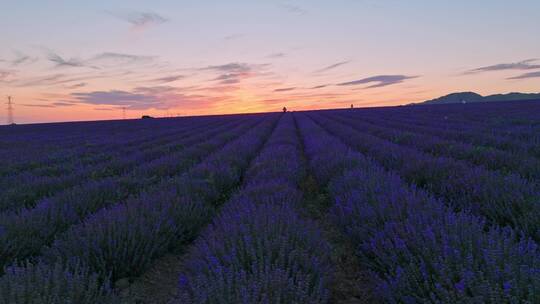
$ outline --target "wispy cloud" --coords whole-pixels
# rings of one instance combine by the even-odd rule
[[[292,91],[296,89],[296,87],[290,87],[286,88],[279,88],[274,90],[274,92],[285,92]]]
[[[185,78],[185,76],[183,75],[170,75],[172,76],[168,76],[157,78],[152,80],[152,82],[164,83],[168,83],[172,82]]]
[[[89,61],[99,64],[126,64],[143,63],[147,63],[152,61],[157,57],[151,56],[147,56],[130,54],[122,53],[109,52],[105,52],[92,57]]]
[[[61,107],[66,107],[73,106],[76,104],[69,102],[55,102],[51,105]]]
[[[319,89],[327,87],[329,85],[319,85],[315,86],[310,88],[311,89]]]
[[[143,12],[139,11],[129,12],[115,12],[107,11],[106,13],[119,19],[127,22],[131,25],[133,29],[138,30],[145,29],[150,26],[162,24],[168,21],[168,19],[154,12]]]
[[[157,97],[156,96],[117,90],[112,90],[110,91],[96,91],[84,93],[73,93],[72,96],[80,103],[99,105],[130,106],[130,108],[145,109],[156,107],[160,105]]]
[[[17,86],[22,87],[39,86],[43,85],[47,85],[58,84],[59,80],[60,81],[66,76],[63,74],[54,74],[50,75],[42,76],[30,78],[17,83]]]
[[[187,93],[178,88],[167,86],[156,86],[154,87],[137,87],[130,91],[115,90],[105,91],[80,92],[71,94],[74,103],[80,103],[101,106],[109,106],[124,107],[127,109],[137,110],[158,109],[164,110],[170,108],[187,106],[192,107],[207,107],[216,101],[214,97]]]
[[[282,7],[281,8],[291,13],[302,15],[307,14],[308,11],[305,9],[299,6],[291,4],[284,3],[278,6]]]
[[[22,106],[29,107],[47,108],[64,107],[73,106],[77,104],[70,102],[66,102],[60,101],[58,102],[54,102],[50,104],[22,104]],[[47,100],[42,100],[45,101]]]
[[[326,93],[303,93],[300,92],[289,95],[299,99],[318,98],[331,99],[348,96],[350,94],[342,93],[330,93],[332,92]]]
[[[15,71],[7,70],[0,70],[0,81],[7,81],[9,77],[10,78],[15,75]]]
[[[213,80],[217,81],[221,84],[229,85],[231,84],[235,84],[239,83],[242,79],[247,78],[250,76],[249,72],[243,72],[239,73],[232,73],[224,74],[220,75]]]
[[[207,86],[196,88],[193,89],[193,91],[207,92],[212,93],[218,93],[222,95],[227,92],[232,92],[238,90],[239,88],[238,86],[234,86],[234,83],[230,84],[224,84],[216,86]]]
[[[179,92],[180,89],[170,86],[149,86],[147,87],[137,87],[133,89],[133,92],[144,94],[155,95],[162,95],[166,94]]]
[[[286,56],[286,54],[282,52],[276,52],[278,53],[273,53],[268,55],[267,58],[282,58]]]
[[[110,52],[103,52],[88,58],[79,58],[75,57],[67,58],[54,51],[44,47],[42,48],[46,55],[46,59],[54,64],[55,68],[77,67],[85,67],[97,70],[107,68],[129,65],[153,63],[157,57],[153,56],[137,55],[133,54]]]
[[[269,64],[260,64],[238,63],[227,63],[229,64],[206,66],[208,67],[198,69],[204,71],[212,71],[222,73],[212,80],[221,82],[220,83],[225,85],[236,84],[240,82],[244,79],[254,77],[260,74],[260,71],[269,66]]]
[[[350,60],[346,60],[346,61],[337,62],[337,63],[329,65],[320,69],[315,71],[315,73],[321,73],[329,71],[335,69],[339,67],[347,64],[351,62]]]
[[[58,54],[52,51],[48,51],[47,58],[50,61],[54,63],[56,67],[81,67],[85,66],[82,60],[75,58],[65,59],[63,58]]]
[[[80,82],[82,83],[78,83],[71,85],[67,85],[66,88],[69,89],[75,89],[79,88],[84,87],[88,84],[84,82]]]
[[[33,57],[23,53],[19,51],[15,51],[15,58],[9,61],[10,62],[12,66],[18,66],[22,65],[29,64],[36,62],[38,59],[37,57]]]
[[[138,77],[148,79],[147,74],[157,69],[156,60],[157,57],[122,53],[108,52],[101,53],[90,57],[86,59],[74,58],[66,58],[51,50],[43,48],[47,59],[54,64],[54,67],[58,69],[58,73],[53,74],[27,77],[11,80],[14,86],[23,87],[41,86],[64,85],[64,88],[73,89],[79,88],[87,85],[89,80],[102,79],[106,78],[117,79],[128,77],[133,80]],[[159,77],[153,81],[164,83],[173,81],[182,77],[178,75],[171,75],[166,77]],[[5,80],[12,74],[8,73],[0,73],[0,80]],[[128,67],[135,67],[140,68],[137,73],[126,69]],[[78,68],[88,68],[83,70]]]
[[[229,64],[218,65],[214,65],[203,68],[200,70],[212,70],[221,72],[240,73],[245,72],[249,72],[261,65],[257,65],[245,63],[227,63]]]
[[[79,83],[86,80],[95,79],[105,78],[105,76],[97,74],[83,75],[78,75],[74,76],[65,74],[58,73],[60,74],[54,74],[42,76],[35,77],[21,80],[15,82],[15,86],[21,87],[44,86],[48,86],[64,84],[75,83]]]
[[[232,35],[228,35],[224,37],[222,38],[227,41],[239,39],[245,36],[244,34],[230,34]]]
[[[536,71],[538,72],[533,72],[527,73],[512,77],[508,78],[509,79],[517,80],[522,79],[539,78],[540,78],[540,71]]]
[[[540,69],[540,64],[533,64],[539,59],[528,59],[519,62],[513,63],[503,63],[482,67],[466,71],[464,74],[473,74],[477,73],[497,71],[512,70],[523,70]]]
[[[22,104],[22,106],[29,107],[48,108],[54,108],[54,106],[50,104]]]
[[[365,87],[366,89],[382,87],[401,83],[406,80],[416,78],[420,76],[393,75],[379,75],[358,80],[347,82],[336,84],[339,86],[351,86],[371,83],[375,82],[376,84],[371,85],[367,87]]]

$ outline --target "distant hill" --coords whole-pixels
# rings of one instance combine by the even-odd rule
[[[515,92],[506,94],[497,94],[493,95],[485,96],[472,92],[457,92],[459,93],[454,93],[434,99],[425,101],[418,104],[441,104],[464,103],[486,102],[495,101],[510,101],[527,100],[531,100],[540,99],[540,93],[519,93]]]

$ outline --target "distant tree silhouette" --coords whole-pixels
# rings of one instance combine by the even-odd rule
[[[353,104],[351,104],[350,107],[352,110],[354,108]]]
[[[287,112],[287,108],[285,107],[283,107],[283,111],[284,113]]]

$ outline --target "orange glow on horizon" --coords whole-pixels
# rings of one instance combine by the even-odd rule
[[[114,104],[116,100],[103,100],[90,94],[100,92],[114,94],[126,94],[135,100],[148,98],[151,102],[156,102],[159,106],[146,105],[139,107],[134,102],[132,107],[126,106],[125,116],[132,119],[147,115],[158,117],[270,112],[280,111],[284,106],[293,111],[340,108],[348,108],[352,103],[355,108],[382,106],[393,106],[422,101],[458,91],[476,91],[482,94],[501,93],[508,92],[503,90],[496,92],[489,90],[495,80],[502,85],[512,83],[492,77],[482,82],[473,83],[463,77],[450,84],[446,84],[438,78],[429,79],[421,78],[413,79],[408,82],[375,88],[366,88],[366,86],[352,86],[326,85],[314,89],[313,79],[308,77],[295,79],[295,83],[312,83],[308,85],[289,85],[285,82],[272,79],[241,79],[238,83],[220,85],[208,80],[181,80],[175,83],[145,87],[134,87],[118,81],[89,83],[81,88],[68,88],[63,85],[59,88],[54,86],[37,88],[17,87],[10,91],[15,103],[15,122],[20,123],[94,120],[123,119],[122,104]],[[535,92],[535,86],[532,81],[523,83],[520,92]],[[87,94],[93,100],[82,100],[78,94]],[[1,112],[0,123],[5,122],[5,113]],[[149,79],[159,77],[146,75]]]

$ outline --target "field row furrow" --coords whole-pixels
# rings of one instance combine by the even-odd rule
[[[421,132],[426,134],[435,135],[444,138],[473,144],[479,146],[493,147],[501,150],[528,155],[534,157],[540,157],[540,137],[538,137],[538,132],[531,132],[534,136],[529,139],[521,139],[511,134],[502,133],[496,134],[492,132],[488,132],[469,127],[454,128],[443,122],[439,122],[427,121],[423,122],[412,119],[405,119],[401,117],[397,118],[390,117],[377,117],[374,115],[367,115],[363,116],[355,116],[356,119],[370,121],[375,123],[384,122],[384,124],[398,128],[404,128],[416,132]]]
[[[314,223],[300,217],[297,211],[301,203],[302,195],[298,188],[305,175],[301,157],[301,150],[292,115],[288,114],[283,117],[258,157],[252,163],[245,176],[243,185],[222,208],[221,212],[198,239],[187,255],[179,282],[178,296],[175,303],[326,303],[329,297],[328,286],[331,274],[328,254],[330,250]]]
[[[515,173],[532,181],[540,179],[540,160],[533,157],[518,157],[513,153],[507,152],[492,148],[479,147],[474,145],[451,140],[442,139],[435,135],[426,135],[412,131],[405,131],[401,128],[387,127],[383,121],[378,124],[350,118],[344,115],[333,115],[332,117],[346,124],[352,125],[365,131],[400,145],[409,146],[430,154],[437,156],[444,156],[467,161],[474,165],[484,166],[488,170],[497,170],[503,173]]]
[[[19,134],[18,142],[4,142],[6,156],[1,159],[0,176],[8,176],[22,172],[49,172],[42,167],[49,167],[62,166],[66,163],[78,163],[90,165],[95,162],[115,154],[117,150],[124,149],[137,145],[146,144],[152,146],[158,145],[168,137],[195,128],[199,129],[207,125],[218,123],[222,120],[218,118],[217,119],[182,120],[177,123],[169,122],[166,127],[159,123],[140,125],[135,122],[125,123],[121,132],[117,131],[112,127],[108,130],[104,129],[101,133],[87,127],[81,128],[82,134],[78,134],[71,139],[61,139],[56,141],[50,138],[51,134],[45,129],[38,132],[40,139],[28,138],[23,134]],[[69,132],[69,127],[59,128],[59,132]],[[224,117],[223,121],[236,120],[231,117]]]
[[[21,157],[28,156],[17,163],[9,165],[5,164],[0,171],[1,182],[13,180],[20,174],[24,175],[47,176],[58,176],[72,171],[81,167],[94,165],[107,160],[115,156],[122,155],[124,150],[131,150],[136,147],[143,149],[148,149],[159,146],[180,135],[192,131],[203,130],[206,126],[210,127],[214,125],[227,122],[218,120],[212,121],[201,120],[188,125],[182,124],[169,128],[157,129],[148,134],[142,130],[135,128],[129,133],[125,133],[120,136],[113,135],[109,136],[102,136],[91,143],[79,140],[73,147],[70,143],[60,143],[53,146],[55,152],[49,151],[43,146],[26,148],[32,152],[29,156],[14,149],[5,150],[10,152],[15,155],[6,157],[11,160]],[[13,157],[17,155],[21,156]]]
[[[107,287],[121,279],[127,279],[135,277],[146,271],[155,260],[168,252],[182,248],[189,244],[211,217],[217,204],[226,198],[228,193],[239,183],[242,173],[272,130],[279,116],[271,115],[265,117],[263,122],[240,137],[229,143],[181,176],[164,181],[157,187],[123,203],[101,210],[59,236],[51,246],[45,249],[39,262],[21,267],[10,267],[0,281],[0,294],[5,293],[7,299],[16,299],[29,295],[41,299],[54,296],[63,298],[70,303],[80,298],[85,300],[77,303],[103,303],[114,302],[114,296]],[[67,272],[81,280],[93,284],[86,284],[75,293],[62,288],[63,280],[52,280]],[[47,275],[36,279],[35,272],[47,273]],[[99,280],[93,281],[96,276]]]
[[[326,129],[338,136],[347,144],[379,162],[385,168],[396,172],[409,183],[425,189],[446,201],[453,209],[470,211],[474,214],[485,216],[493,225],[512,226],[537,240],[540,240],[540,219],[537,215],[540,211],[540,194],[537,187],[528,183],[518,175],[505,175],[479,167],[470,167],[465,162],[443,157],[435,157],[411,148],[400,146],[365,132],[359,127],[358,129],[327,118],[324,115],[310,115]]]
[[[401,108],[381,108],[376,111],[369,111],[370,115],[405,121],[421,123],[427,123],[459,129],[466,129],[470,128],[481,129],[486,132],[492,132],[502,134],[512,134],[524,138],[529,138],[535,134],[530,131],[540,128],[540,115],[537,114],[540,109],[536,103],[518,103],[514,104],[508,103],[502,103],[492,105],[487,107],[484,105],[466,105],[428,106]]]
[[[377,282],[377,292],[385,303],[499,303],[522,301],[532,303],[540,301],[540,253],[536,244],[511,230],[493,227],[487,231],[483,220],[466,212],[455,212],[425,192],[403,182],[398,175],[387,171],[369,158],[349,147],[304,115],[299,115],[299,124],[305,136],[305,146],[310,163],[320,184],[330,181],[329,194],[333,203],[330,214],[331,219],[356,245],[357,253],[365,267],[372,272]],[[351,134],[338,132],[337,128],[330,128],[342,139],[350,138]]]
[[[63,232],[73,225],[78,223],[96,211],[114,204],[118,204],[130,197],[135,197],[140,193],[159,189],[161,181],[179,175],[211,153],[240,135],[255,124],[256,120],[238,125],[231,129],[232,125],[226,125],[216,130],[210,130],[185,138],[186,148],[174,153],[167,154],[160,158],[138,166],[129,172],[117,178],[107,178],[97,181],[92,181],[53,197],[44,200],[34,208],[24,209],[15,213],[1,214],[0,219],[0,226],[4,232],[0,237],[0,267],[10,263],[16,258],[20,260],[39,254],[43,246],[50,244],[58,234]]]
[[[464,134],[477,134],[475,135],[484,134],[508,144],[513,144],[518,147],[522,144],[529,144],[533,147],[539,144],[540,137],[539,134],[540,128],[537,117],[536,121],[531,121],[522,125],[514,126],[507,126],[507,122],[503,120],[504,122],[504,127],[498,128],[474,124],[468,121],[456,122],[450,122],[450,119],[446,115],[437,119],[431,118],[413,118],[395,117],[396,121],[428,127],[440,131],[450,130]]]
[[[38,203],[40,199],[47,199],[62,191],[84,183],[98,182],[102,179],[115,177],[129,172],[133,168],[160,158],[167,154],[172,153],[184,148],[186,144],[193,144],[193,137],[204,139],[206,137],[196,136],[196,128],[195,132],[187,131],[171,136],[157,145],[151,145],[147,146],[145,141],[140,145],[118,150],[113,153],[103,153],[108,156],[100,161],[80,166],[75,165],[71,173],[66,173],[56,176],[38,176],[23,174],[16,177],[10,177],[10,183],[14,185],[2,185],[8,190],[0,194],[0,211],[4,211],[26,207],[31,207]],[[216,127],[208,126],[201,132],[209,134],[214,130],[220,129],[221,124]],[[62,166],[69,166],[68,163]]]
[[[492,103],[413,106],[255,114],[10,126],[0,128],[0,304],[155,304],[318,303],[322,304],[401,303],[540,303],[540,111],[540,102]]]

